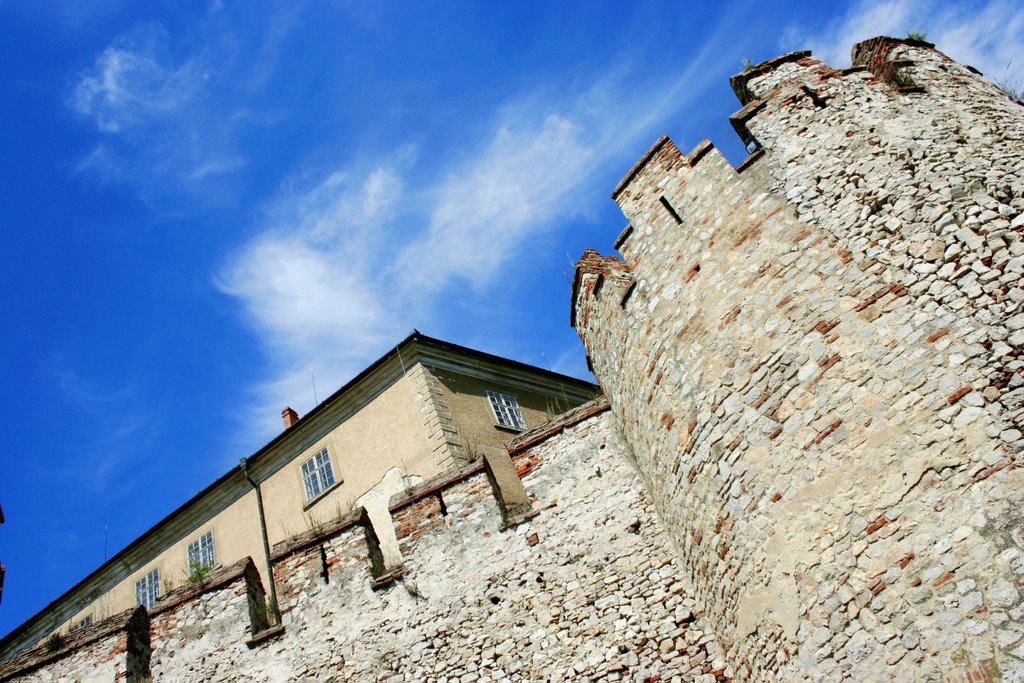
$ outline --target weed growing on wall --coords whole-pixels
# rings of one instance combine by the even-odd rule
[[[54,632],[45,640],[45,647],[48,652],[54,652],[60,649],[63,643],[63,639],[60,633]]]
[[[1014,76],[1009,72],[1013,62],[1007,64],[1003,76],[997,79],[993,79],[993,83],[1008,96],[1012,100],[1019,104],[1024,105],[1024,81]]]
[[[196,562],[190,560],[188,568],[188,572],[186,580],[190,584],[194,585],[204,583],[216,568],[214,566]]]

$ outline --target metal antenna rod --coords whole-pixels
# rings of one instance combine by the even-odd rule
[[[315,378],[314,372],[312,368],[310,370],[312,382],[314,397],[314,404],[315,406],[319,404],[316,387]]]

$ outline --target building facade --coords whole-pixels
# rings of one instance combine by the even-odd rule
[[[284,432],[209,486],[0,642],[0,658],[57,632],[66,632],[95,623],[139,603],[151,609],[160,597],[181,585],[250,556],[263,577],[270,577],[266,559],[272,547],[299,534],[322,527],[356,508],[365,507],[371,515],[384,515],[391,495],[490,452],[504,452],[504,441],[596,396],[597,387],[587,382],[438,340],[415,332],[301,419],[290,407],[283,410]]]

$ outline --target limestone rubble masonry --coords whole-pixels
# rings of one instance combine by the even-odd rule
[[[837,71],[801,52],[777,58],[732,79],[744,108],[731,119],[741,135],[759,149],[736,171],[706,142],[686,157],[664,137],[613,194],[631,223],[616,245],[624,260],[587,251],[577,267],[572,318],[654,500],[738,680],[1024,680],[1024,493],[1020,463],[1024,367],[1021,335],[1024,204],[1024,108],[991,84],[921,41],[878,38],[854,48],[855,68]]]
[[[0,664],[0,680],[255,680],[507,681],[1024,680],[1024,476],[1021,472],[1024,320],[1024,106],[921,41],[878,38],[854,48],[855,68],[835,71],[804,53],[784,54],[732,79],[743,108],[730,119],[754,152],[735,170],[706,140],[685,156],[663,136],[613,193],[631,223],[616,242],[624,261],[587,250],[576,268],[571,315],[610,403],[590,403],[508,444],[513,463],[478,464],[473,462],[392,499],[388,512],[399,546],[371,577],[373,521],[356,511],[277,546],[273,557],[284,626],[267,628],[264,587],[250,558],[167,595],[148,615],[140,607],[64,637],[54,650],[42,646]],[[506,496],[504,516],[494,495]]]
[[[686,584],[679,575],[668,538],[661,531],[609,413],[604,411],[518,454],[514,460],[539,516],[502,532],[502,517],[483,470],[440,491],[445,511],[436,496],[427,496],[393,513],[404,562],[404,577],[385,590],[370,590],[362,531],[354,527],[324,542],[285,559],[280,564],[285,633],[254,651],[234,650],[239,658],[216,664],[257,680],[312,679],[404,681],[539,680],[647,680],[652,676],[712,681],[725,679],[725,664]],[[190,657],[189,671],[167,670],[182,680],[201,680],[213,672]]]
[[[266,629],[253,638],[253,605],[264,599],[253,562],[247,559],[168,595],[150,612],[150,673],[154,681],[289,681],[293,680],[458,681],[696,680],[705,683],[729,680],[727,664],[698,606],[631,462],[632,458],[604,402],[598,400],[519,438],[513,447],[512,461],[534,506],[529,521],[507,529],[486,472],[479,463],[425,484],[392,502],[392,516],[403,560],[402,578],[374,591],[365,535],[355,515],[277,547],[275,565],[284,628]],[[84,649],[70,652],[76,666],[100,665],[106,653]],[[97,667],[88,680],[113,680],[117,672]],[[30,674],[26,680],[55,680],[51,670]]]

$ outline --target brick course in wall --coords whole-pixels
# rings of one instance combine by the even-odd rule
[[[706,141],[685,156],[666,137],[658,141],[613,193],[630,223],[615,245],[623,259],[586,252],[576,268],[572,316],[595,372],[738,679],[1024,680],[1024,541],[1021,451],[1024,240],[1024,108],[989,83],[921,41],[878,38],[854,48],[855,68],[836,71],[805,53],[784,54],[732,79],[743,107],[731,121],[755,153],[735,170]]]

